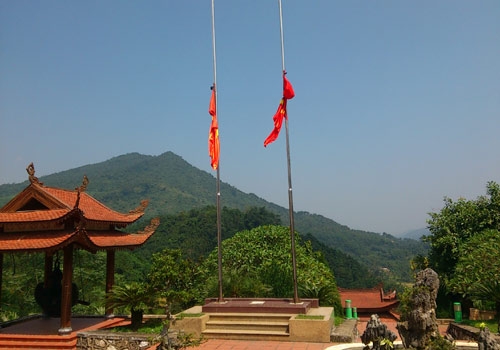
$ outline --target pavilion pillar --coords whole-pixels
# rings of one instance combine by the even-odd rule
[[[71,323],[72,292],[73,259],[73,245],[71,244],[63,248],[64,253],[63,268],[62,290],[61,313],[60,328],[58,332],[61,336],[72,332]]]
[[[112,289],[114,284],[115,262],[115,250],[107,250],[106,273],[106,296],[110,293]],[[106,301],[106,308],[105,306],[106,317],[110,318],[114,316],[113,313],[113,309],[110,305],[108,301]]]
[[[44,287],[47,288],[49,287],[49,277],[51,276],[53,268],[53,255],[48,253],[45,254],[44,269]]]
[[[1,307],[2,294],[3,278],[3,263],[4,257],[3,253],[0,253],[0,309]]]

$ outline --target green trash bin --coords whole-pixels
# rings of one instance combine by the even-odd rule
[[[357,311],[357,307],[353,307],[352,309],[353,313],[353,318],[356,319],[358,318]]]
[[[454,313],[455,319],[454,317],[455,322],[460,323],[462,320],[462,314],[461,303],[459,302],[455,302],[454,305]]]
[[[346,317],[348,319],[352,319],[352,313],[351,300],[345,300]]]

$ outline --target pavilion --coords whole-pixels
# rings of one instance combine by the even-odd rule
[[[372,314],[386,315],[393,318],[397,318],[395,310],[399,304],[395,290],[385,294],[382,283],[372,288],[358,289],[351,289],[339,288],[339,291],[342,305],[346,305],[346,300],[350,300],[352,307],[356,307],[358,315],[369,316]]]
[[[5,253],[26,253],[41,252],[45,253],[44,282],[37,290],[37,301],[43,301],[56,295],[60,298],[60,310],[48,310],[60,316],[59,336],[72,333],[71,320],[71,308],[74,302],[73,285],[73,254],[75,249],[82,249],[94,253],[98,251],[106,251],[106,293],[110,292],[114,284],[115,254],[117,250],[137,248],[146,242],[159,226],[159,218],[154,218],[142,231],[135,233],[126,233],[119,230],[140,219],[144,214],[149,201],[143,200],[138,208],[124,214],[110,209],[86,193],[88,179],[85,175],[82,185],[72,190],[44,186],[35,175],[33,162],[27,168],[30,184],[0,209],[0,302],[3,270],[3,258]],[[58,269],[61,281],[54,287],[54,254],[63,251],[63,265],[62,272]],[[106,316],[112,317],[113,309],[106,305]]]

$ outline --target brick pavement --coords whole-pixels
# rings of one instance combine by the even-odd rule
[[[194,350],[198,349],[203,350],[279,350],[324,350],[338,344],[334,343],[316,343],[296,342],[274,341],[255,341],[233,340],[209,339],[199,346],[187,348],[189,350]],[[388,318],[381,318],[382,322],[386,324],[388,328],[394,332],[398,336],[397,340],[401,340],[396,328],[396,321]],[[357,328],[360,336],[366,328],[368,318],[363,318],[359,320]],[[439,327],[442,334],[446,332],[447,325],[440,325]],[[356,342],[360,342],[359,337]]]
[[[199,345],[201,346],[186,348],[189,350],[198,350],[196,349],[205,350],[324,350],[335,344],[331,343],[314,343],[296,342],[274,341],[254,341],[232,340],[210,339]]]

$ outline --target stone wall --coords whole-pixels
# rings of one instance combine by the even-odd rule
[[[491,311],[481,310],[474,308],[469,308],[470,312],[469,319],[472,320],[491,320],[495,318],[496,313],[495,311]]]
[[[125,349],[136,350],[140,350],[147,349],[157,343],[159,339],[155,339],[156,335],[139,333],[117,333],[101,331],[91,331],[87,332],[82,332],[77,334],[77,339],[76,350],[121,350]]]
[[[453,339],[458,340],[477,341],[479,334],[480,330],[478,328],[470,326],[457,323],[450,323],[447,330],[447,334],[452,335]],[[493,340],[494,338],[499,345],[500,343],[500,336],[497,334],[492,334]]]

